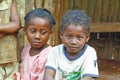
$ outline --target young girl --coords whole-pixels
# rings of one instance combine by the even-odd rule
[[[27,44],[24,48],[21,55],[21,60],[22,60],[20,68],[20,79],[23,80],[43,80],[43,77],[45,69],[45,64],[47,60],[47,55],[49,51],[51,48],[52,47],[48,45],[47,42],[49,38],[51,33],[52,33],[53,27],[55,25],[55,21],[53,17],[49,11],[45,9],[41,8],[37,9],[36,9],[29,12],[25,17],[25,32],[28,40],[30,44]]]
[[[93,78],[97,78],[98,76],[97,58],[95,49],[92,47],[86,44],[86,43],[89,39],[90,31],[90,21],[89,16],[82,11],[80,10],[69,10],[64,16],[61,22],[60,29],[60,36],[63,43],[63,44],[56,46],[52,48],[48,57],[47,63],[46,64],[46,68],[45,75],[43,80],[92,80]]]

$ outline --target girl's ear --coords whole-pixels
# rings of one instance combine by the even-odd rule
[[[53,28],[50,32],[50,34],[53,34]]]
[[[49,37],[50,38],[52,38],[53,34],[53,30],[51,30]]]

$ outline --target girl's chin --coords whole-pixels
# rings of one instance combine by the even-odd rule
[[[41,45],[38,45],[34,44],[33,47],[36,48],[41,48]]]

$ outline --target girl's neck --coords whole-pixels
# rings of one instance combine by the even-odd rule
[[[49,46],[47,44],[41,48],[31,48],[29,52],[30,56],[34,56],[39,54],[41,51],[47,47]]]

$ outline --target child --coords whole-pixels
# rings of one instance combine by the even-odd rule
[[[25,17],[25,32],[28,40],[30,44],[27,44],[24,48],[21,54],[21,59],[22,61],[20,67],[21,65],[20,69],[21,67],[20,74],[21,80],[43,80],[43,77],[45,69],[45,64],[47,59],[47,55],[49,51],[51,48],[52,47],[48,45],[47,42],[53,30],[53,26],[55,25],[55,21],[51,13],[47,10],[43,8],[40,8],[33,10],[28,13]]]
[[[17,31],[19,30],[20,26],[20,21],[19,16],[17,11],[17,7],[14,1],[8,0],[0,0],[0,80],[13,80],[13,75],[14,73],[19,71],[19,62],[17,58],[18,54],[17,53],[17,40],[16,35],[15,37]]]
[[[94,78],[98,77],[98,72],[97,61],[96,52],[94,48],[86,44],[86,43],[89,39],[90,31],[90,20],[88,16],[83,11],[79,10],[69,10],[64,16],[61,22],[60,29],[60,36],[62,40],[63,44],[57,46],[52,48],[50,53],[48,57],[48,62],[46,64],[46,68],[44,78],[43,80],[92,80]]]

